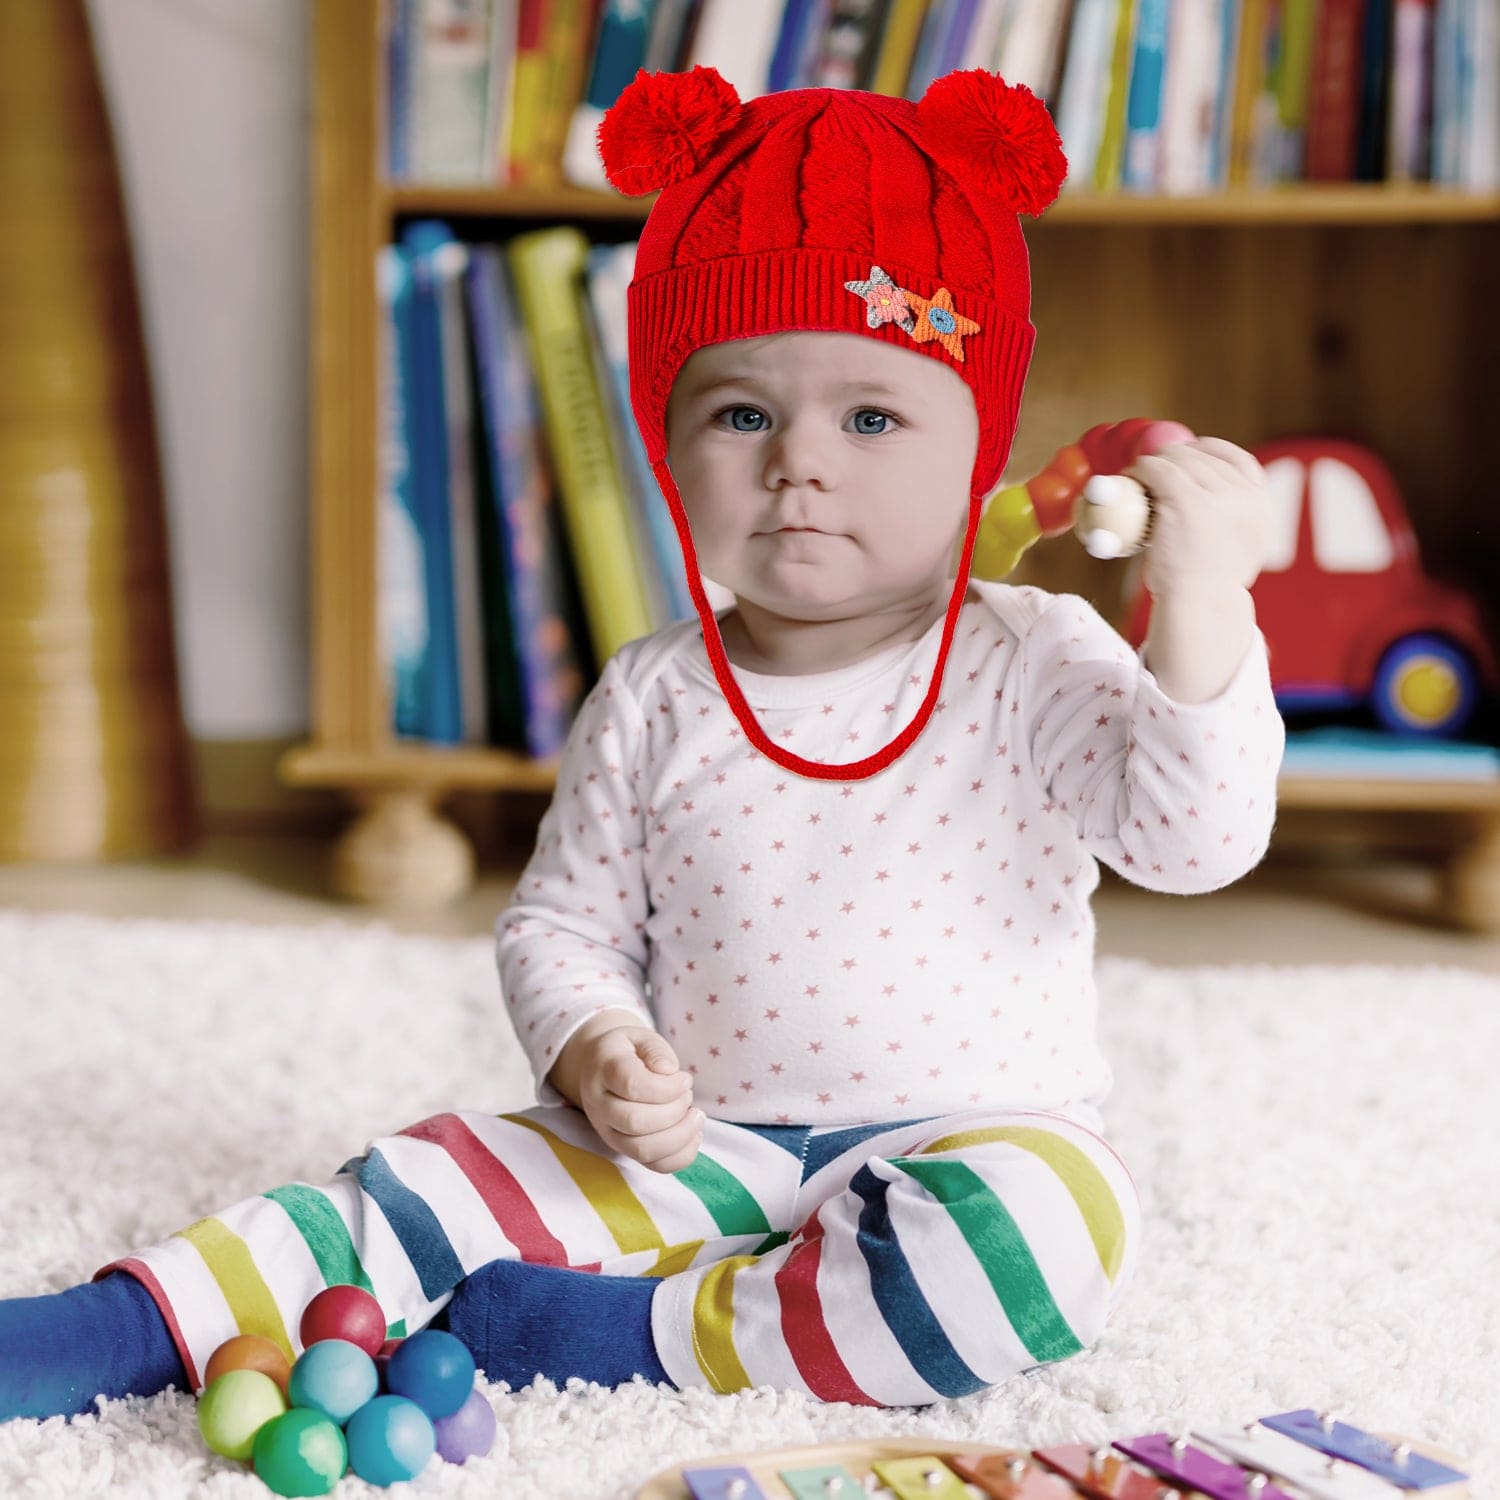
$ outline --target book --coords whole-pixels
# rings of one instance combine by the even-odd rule
[[[1500,10],[1493,0],[1478,4],[1471,1],[1467,34],[1471,64],[1463,150],[1462,185],[1472,191],[1492,192],[1500,190]]]
[[[820,38],[828,0],[784,0],[769,61],[765,91],[773,93],[800,86]]]
[[[487,667],[491,686],[490,740],[495,744],[520,746],[534,758],[558,755],[589,683],[586,637],[557,504],[554,479],[543,434],[541,412],[505,253],[496,245],[474,247],[466,278],[481,444],[483,452],[480,519],[485,606]]]
[[[772,57],[776,47],[781,19],[778,7],[772,4],[748,5],[742,0],[704,0],[698,19],[688,66],[712,66],[735,88],[741,99],[747,101],[766,93]],[[808,71],[813,67],[821,28],[814,41]]]
[[[450,449],[446,414],[439,259],[455,242],[446,225],[433,221],[418,221],[404,230],[400,246],[411,276],[411,296],[399,325],[402,387],[406,406],[415,518],[421,539],[427,616],[427,669],[419,723],[414,732],[436,743],[458,743],[464,736],[454,599],[452,537],[449,502]]]
[[[1135,23],[1125,115],[1125,131],[1120,182],[1124,189],[1149,192],[1159,187],[1162,103],[1171,13],[1170,0],[1139,0]]]
[[[390,0],[384,15],[385,33],[384,46],[386,63],[385,90],[386,173],[390,181],[397,182],[406,180],[410,172],[410,134],[411,70],[415,0]]]
[[[597,146],[597,132],[604,115],[645,63],[651,30],[659,0],[605,0],[584,95],[572,112],[564,154],[564,175],[571,184],[604,191],[609,187]]]
[[[488,133],[492,22],[494,18],[494,0],[414,0],[410,66],[410,175],[419,182],[470,183],[494,180],[494,163]]]
[[[1310,77],[1305,174],[1308,181],[1338,182],[1352,180],[1355,174],[1361,85],[1361,63],[1366,0],[1322,0],[1318,14]]]
[[[1076,0],[1070,24],[1055,119],[1069,168],[1063,191],[1082,191],[1094,188],[1107,92],[1108,64],[1122,0]]]
[[[1220,0],[1173,0],[1163,92],[1160,161],[1160,191],[1170,195],[1185,195],[1206,192],[1212,184],[1212,142],[1216,112],[1218,66],[1224,9]]]
[[[484,652],[475,471],[475,430],[463,280],[468,260],[468,248],[448,234],[446,240],[432,240],[430,264],[437,301],[443,413],[448,454],[448,518],[452,614],[459,697],[458,742],[481,745],[486,740],[489,714]]]
[[[1387,177],[1394,181],[1421,181],[1431,177],[1431,161],[1434,0],[1396,0],[1393,14],[1390,107],[1387,124]]]
[[[960,66],[966,69],[980,68],[997,72],[1008,83],[1019,82],[1001,67],[1000,51],[1005,35],[1019,8],[1016,0],[982,0],[974,16],[965,44],[963,57]]]
[[[608,430],[581,305],[588,248],[584,235],[572,226],[560,225],[523,234],[508,243],[507,252],[532,362],[542,399],[546,434],[557,472],[560,498],[596,664],[601,666],[620,646],[653,631],[651,612],[638,561],[639,549]]]
[[[872,91],[895,97],[907,97],[907,86],[928,0],[891,0],[869,87]]]
[[[944,37],[951,28],[959,0],[932,0],[924,16],[906,86],[905,97],[914,102],[919,100],[936,77],[942,75],[941,56]],[[788,10],[799,0],[788,0]]]
[[[1433,121],[1431,151],[1431,175],[1434,182],[1452,186],[1459,185],[1462,179],[1461,125],[1462,105],[1461,72],[1462,32],[1468,0],[1437,0],[1434,23],[1433,98]]]
[[[511,86],[513,123],[504,147],[506,181],[518,185],[534,185],[543,179],[543,138],[550,65],[548,34],[550,11],[561,0],[519,0]]]
[[[1312,51],[1317,13],[1317,0],[1280,0],[1274,54],[1268,58],[1268,82],[1272,107],[1267,111],[1263,136],[1258,145],[1260,168],[1257,180],[1270,183],[1299,180],[1303,176]]]
[[[846,89],[867,89],[873,74],[881,34],[890,0],[832,0],[810,75],[810,86]]]
[[[550,0],[544,33],[546,58],[544,87],[541,106],[543,114],[538,131],[536,172],[547,182],[563,181],[563,160],[570,124],[583,92],[589,60],[593,55],[603,0]]]
[[[508,144],[514,127],[516,47],[520,0],[492,0],[493,9],[490,30],[491,43],[486,98],[485,149],[485,178],[498,185],[509,185],[511,178]]]
[[[649,36],[646,56],[642,65],[647,72],[682,70],[691,45],[702,0],[658,0]]]
[[[997,50],[995,68],[1007,82],[1026,86],[1051,106],[1057,100],[1071,0],[1011,0]]]
[[[408,430],[410,418],[403,375],[402,338],[411,315],[412,280],[406,259],[398,248],[384,245],[377,253],[377,290],[380,308],[378,331],[378,451],[380,492],[377,520],[377,626],[392,729],[398,736],[417,737],[423,733],[427,692],[429,627],[424,554]]]
[[[1121,185],[1130,69],[1136,16],[1142,0],[1121,0],[1109,57],[1103,126],[1095,169],[1095,186],[1102,191],[1112,191]]]
[[[1376,730],[1333,727],[1288,731],[1281,770],[1284,775],[1429,780],[1488,781],[1500,779],[1500,748],[1486,744],[1397,734]]]
[[[1215,86],[1215,109],[1209,156],[1209,186],[1219,188],[1228,184],[1231,139],[1233,122],[1234,83],[1237,65],[1237,53],[1243,0],[1221,0],[1221,18],[1219,32],[1220,50]]]
[[[1243,188],[1253,181],[1253,170],[1256,116],[1264,90],[1267,24],[1270,0],[1240,0],[1237,37],[1235,42],[1230,104],[1226,185]]]
[[[1367,0],[1363,38],[1359,106],[1356,127],[1355,180],[1376,182],[1386,178],[1386,125],[1389,109],[1391,54],[1391,0]]]

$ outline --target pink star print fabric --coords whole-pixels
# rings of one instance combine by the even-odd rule
[[[1190,894],[1226,885],[1259,862],[1269,842],[1284,735],[1259,634],[1226,692],[1208,704],[1173,704],[1124,641],[1083,598],[976,580],[962,609],[939,701],[926,730],[900,760],[864,782],[815,781],[786,771],[749,745],[714,681],[696,619],[629,643],[612,658],[577,715],[533,853],[495,930],[502,992],[546,1104],[562,1099],[543,1079],[572,1031],[597,1010],[631,1007],[672,1042],[706,1112],[732,1122],[831,1124],[912,1118],[981,1106],[1041,1109],[1094,1108],[1109,1089],[1110,1070],[1097,1045],[1092,896],[1101,862],[1149,889]],[[925,636],[839,671],[795,678],[735,672],[767,732],[821,763],[854,758],[908,722],[925,692],[941,635],[941,620]]]

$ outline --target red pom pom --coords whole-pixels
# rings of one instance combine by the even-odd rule
[[[744,108],[735,88],[712,67],[700,65],[685,73],[639,71],[604,116],[595,135],[607,178],[621,192],[633,197],[655,191],[686,178],[703,165],[719,141],[738,120]]]
[[[957,177],[998,198],[1018,214],[1038,215],[1056,199],[1068,170],[1059,135],[1045,105],[1025,85],[1008,85],[996,74],[980,68],[949,73],[932,81],[917,106],[917,118],[928,151]]]

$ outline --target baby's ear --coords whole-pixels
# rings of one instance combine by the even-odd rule
[[[979,68],[947,73],[931,82],[917,106],[917,120],[927,149],[953,176],[1000,200],[1016,214],[1038,215],[1056,199],[1068,171],[1058,132],[1044,103],[1024,85],[1007,85],[999,75]]]
[[[639,71],[604,116],[595,135],[607,179],[622,193],[634,197],[656,191],[693,175],[712,155],[716,146],[741,118],[745,109],[733,85],[712,67],[700,65],[685,73]]]

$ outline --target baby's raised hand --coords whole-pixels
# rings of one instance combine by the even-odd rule
[[[1251,454],[1226,440],[1211,437],[1173,444],[1137,459],[1125,472],[1143,485],[1150,495],[1152,515],[1149,544],[1144,555],[1142,581],[1154,598],[1168,592],[1251,587],[1265,562],[1271,537],[1271,518],[1265,470]]]
[[[579,1104],[605,1145],[659,1172],[671,1173],[685,1169],[697,1156],[701,1142],[703,1113],[693,1106],[691,1076],[680,1069],[676,1055],[666,1040],[651,1028],[625,1025],[608,1029],[590,1041],[580,1072]]]

